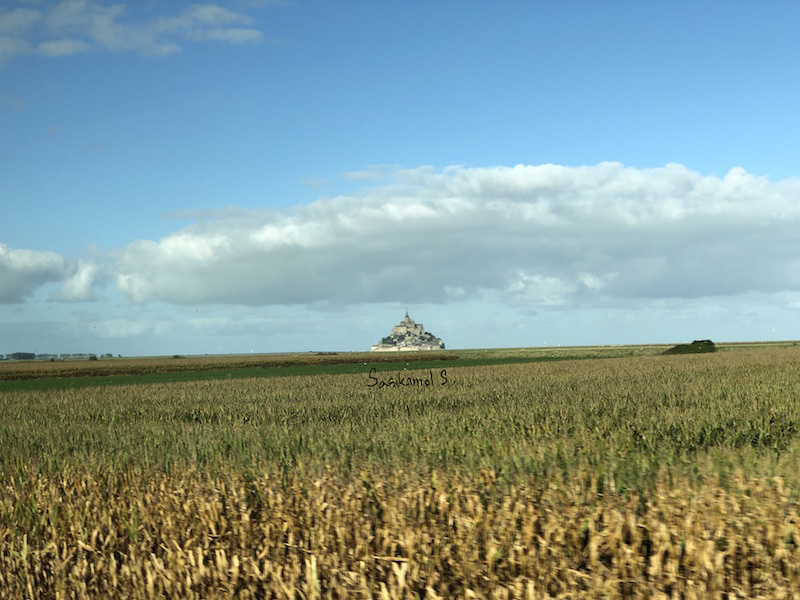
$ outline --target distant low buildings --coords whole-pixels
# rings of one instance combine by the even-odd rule
[[[97,359],[97,355],[92,353],[68,353],[54,354],[44,353],[40,354],[24,352],[16,352],[5,355],[0,354],[0,360],[31,360],[46,361],[69,360],[80,360]],[[103,358],[113,358],[113,354],[107,353],[100,356]]]
[[[389,336],[385,337],[377,344],[371,347],[372,352],[401,351],[437,350],[446,348],[443,341],[429,332],[426,332],[423,325],[412,320],[406,311],[405,318],[397,325],[392,328]]]

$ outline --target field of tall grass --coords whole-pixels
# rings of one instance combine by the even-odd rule
[[[206,381],[3,392],[0,397],[0,585],[4,598],[107,597],[210,597],[297,598],[796,597],[800,592],[800,348],[785,347],[685,356],[650,356],[468,367],[432,366],[414,371],[382,371],[373,376],[392,385],[374,386],[368,373]]]

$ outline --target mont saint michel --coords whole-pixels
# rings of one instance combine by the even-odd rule
[[[371,350],[375,352],[398,351],[437,350],[446,348],[443,341],[429,332],[426,332],[423,325],[412,320],[406,311],[405,318],[397,325],[392,328],[389,336],[385,337],[377,344],[372,346]]]

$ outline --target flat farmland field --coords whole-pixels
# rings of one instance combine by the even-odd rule
[[[800,587],[800,347],[786,345],[727,348],[703,355],[661,356],[664,347],[531,351],[464,351],[373,366],[374,355],[344,357],[360,371],[260,376],[248,368],[286,368],[266,364],[191,366],[194,359],[158,359],[188,372],[224,369],[224,376],[188,381],[156,381],[146,376],[157,371],[110,372],[103,361],[43,365],[0,364],[0,590],[3,598],[150,597],[330,598],[797,597]],[[52,380],[98,376],[82,388],[52,384]],[[117,375],[139,375],[134,383],[102,384]],[[40,390],[15,387],[17,382],[49,380]],[[333,367],[338,354],[304,358]]]

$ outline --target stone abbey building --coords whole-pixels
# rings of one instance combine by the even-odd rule
[[[371,350],[375,352],[388,351],[402,351],[435,350],[444,349],[445,346],[441,339],[426,331],[421,323],[417,323],[409,317],[407,310],[404,319],[397,325],[392,328],[389,336],[385,337],[377,344],[372,346]]]

